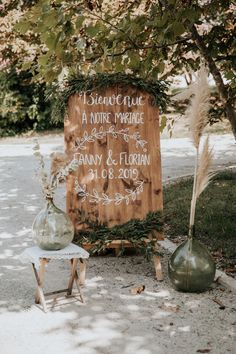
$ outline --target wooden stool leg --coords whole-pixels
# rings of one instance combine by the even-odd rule
[[[80,285],[84,285],[85,284],[86,270],[86,261],[83,259],[79,259],[80,270],[79,283]]]
[[[161,263],[160,256],[154,255],[153,258],[154,264],[156,275],[156,277],[158,281],[162,281],[163,279],[162,268]]]
[[[47,307],[43,291],[43,285],[45,269],[45,264],[47,263],[47,259],[43,259],[40,261],[40,265],[39,274],[36,269],[34,263],[32,263],[33,268],[37,284],[37,288],[35,296],[35,302],[36,304],[41,303],[41,304],[43,308],[44,312],[47,312]]]
[[[75,280],[76,284],[80,297],[82,303],[84,303],[84,299],[81,292],[79,279],[78,274],[76,269],[75,274]]]
[[[72,293],[73,283],[74,283],[76,268],[77,270],[78,259],[74,258],[72,259],[71,260],[71,275],[69,281],[68,287],[67,296],[70,296]]]
[[[80,278],[78,277],[77,268],[78,263],[78,259],[71,259],[71,276],[69,282],[67,296],[71,295],[74,281],[75,281],[80,297],[82,303],[83,302],[84,304],[84,300],[81,292],[80,285]],[[81,262],[83,265],[83,282],[84,284],[85,274],[85,270],[86,266],[82,259],[80,259],[80,268],[81,266]]]

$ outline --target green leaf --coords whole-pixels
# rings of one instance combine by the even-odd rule
[[[45,66],[47,64],[50,57],[50,53],[49,52],[43,55],[40,55],[38,59],[38,64],[39,62],[40,66]]]
[[[143,26],[141,26],[141,24],[133,22],[132,24],[131,22],[130,28],[130,32],[131,30],[134,34],[138,34],[143,31]]]
[[[174,22],[171,27],[171,28],[176,36],[178,36],[184,33],[185,32],[185,28],[183,24],[179,22]]]
[[[56,78],[57,80],[58,74],[59,76],[59,71],[58,71],[51,69],[47,69],[49,70],[45,70],[43,73],[43,75],[47,82],[50,83],[54,81]]]
[[[136,69],[138,69],[140,65],[140,58],[139,54],[135,53],[131,53],[130,56],[130,64],[131,68]]]
[[[167,122],[167,117],[165,116],[161,116],[160,133],[161,131],[161,134],[164,130],[166,126]]]
[[[159,74],[159,70],[158,67],[153,67],[150,71],[150,76],[154,79],[152,80],[157,80]]]
[[[227,80],[233,80],[231,79],[235,78],[235,75],[233,71],[229,71],[224,75]]]
[[[64,26],[64,31],[67,37],[68,36],[72,36],[74,33],[74,29],[72,24],[71,21],[67,20]]]
[[[46,13],[51,10],[50,9],[49,1],[46,1],[46,3],[42,5],[42,12],[44,13]]]
[[[50,31],[51,32],[44,32],[41,37],[48,48],[50,50],[55,50],[57,43],[59,38],[58,35],[55,34]]]
[[[117,73],[118,72],[123,72],[125,69],[124,65],[121,63],[117,63],[115,67]]]
[[[62,54],[62,59],[65,64],[71,64],[73,61],[73,56],[71,52],[67,51],[63,51]]]
[[[15,24],[14,29],[18,31],[22,34],[25,34],[30,28],[30,23],[26,21],[23,21],[23,20]]]
[[[182,18],[182,20],[186,19],[191,22],[193,23],[193,22],[197,21],[197,20],[201,14],[199,11],[193,8],[186,8],[188,9],[184,9],[180,14]]]
[[[164,62],[160,62],[159,64],[158,62],[158,70],[161,74],[164,70],[165,68],[165,63]]]
[[[80,30],[82,26],[85,19],[85,17],[83,16],[79,16],[76,21],[75,26],[76,24],[76,28]]]
[[[43,21],[46,23],[48,28],[50,28],[55,27],[58,23],[59,20],[57,11],[55,10],[51,10],[50,12],[43,15]]]
[[[26,62],[22,64],[21,67],[22,70],[27,71],[31,68],[32,64],[32,62]]]
[[[99,27],[94,25],[91,25],[87,27],[86,28],[85,30],[87,34],[91,37],[95,37],[98,33],[99,31]]]
[[[155,19],[155,26],[159,28],[163,27],[167,22],[169,19],[169,15],[167,11],[166,14],[165,12],[161,18],[156,17],[158,18]]]

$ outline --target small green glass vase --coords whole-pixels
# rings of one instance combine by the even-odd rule
[[[193,238],[195,237],[190,237],[180,245],[177,248],[171,256],[169,261],[168,268],[168,274],[171,281],[174,287],[178,290],[186,292],[202,292],[208,288],[212,283],[214,279],[215,275],[216,267],[213,259],[206,247],[198,241]]]
[[[52,199],[47,199],[47,203],[45,208],[41,210],[34,220],[32,228],[34,240],[39,247],[44,250],[59,250],[64,248],[69,245],[72,241],[74,236],[74,227],[68,215],[63,211],[55,206]]]

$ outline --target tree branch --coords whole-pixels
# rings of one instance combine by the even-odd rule
[[[236,140],[236,114],[233,103],[233,99],[234,98],[230,97],[229,92],[227,88],[224,83],[222,76],[213,59],[203,39],[198,32],[195,26],[196,25],[189,25],[189,29],[192,35],[192,38],[195,42],[199,50],[209,67],[211,73],[215,81],[219,91],[221,97],[223,101],[228,118],[231,124],[233,133]]]
[[[222,61],[220,60],[233,61],[235,59],[235,55],[230,55],[226,54],[228,55],[217,55],[217,58],[216,56],[215,61]]]
[[[109,57],[116,57],[124,55],[127,51],[132,50],[137,50],[154,49],[158,49],[170,47],[177,44],[184,43],[191,39],[191,36],[183,38],[182,38],[171,43],[168,44],[164,43],[166,44],[155,45],[155,44],[140,46],[136,45],[136,47],[131,46],[124,48],[124,50],[120,52],[106,55]],[[98,59],[102,54],[101,52],[101,54],[94,56],[91,59],[90,57],[90,61],[92,61]]]
[[[192,32],[192,37],[197,45],[200,51],[208,65],[209,65],[210,71],[220,91],[222,98],[224,102],[227,102],[229,98],[227,89],[224,84],[222,76],[213,59],[209,52],[207,47],[203,39],[199,34],[195,26],[194,25],[190,28],[191,34]]]
[[[106,20],[101,16],[88,9],[87,10],[90,14],[90,15],[94,16],[94,17],[99,19],[110,26],[111,27],[122,33],[122,34],[126,34],[127,36],[127,38],[131,44],[132,44],[134,48],[136,48],[136,44],[130,36],[128,36],[126,32],[110,22],[111,21]]]

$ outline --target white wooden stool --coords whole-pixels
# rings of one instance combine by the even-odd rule
[[[55,251],[49,251],[43,250],[37,246],[28,248],[20,255],[20,259],[22,263],[31,262],[36,280],[37,286],[35,297],[35,304],[41,304],[44,312],[48,311],[46,300],[47,296],[59,294],[64,292],[66,293],[66,297],[75,296],[72,292],[74,281],[77,287],[81,302],[83,302],[83,297],[81,293],[80,286],[85,283],[86,268],[86,261],[89,257],[89,253],[82,248],[72,243],[65,248],[61,250]],[[57,260],[60,259],[69,259],[71,266],[71,272],[68,284],[68,288],[54,291],[48,293],[44,293],[43,289],[44,281],[45,267],[47,263],[52,260]],[[79,262],[80,268],[80,272],[79,277],[77,271],[77,266]]]

